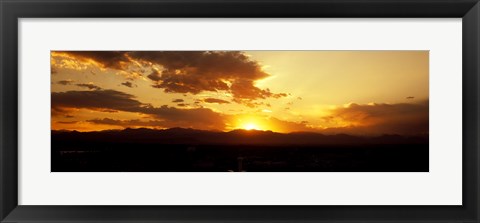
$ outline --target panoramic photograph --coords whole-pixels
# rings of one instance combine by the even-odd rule
[[[51,172],[429,172],[429,51],[326,51],[320,50],[300,51],[267,50],[255,51],[51,51]]]

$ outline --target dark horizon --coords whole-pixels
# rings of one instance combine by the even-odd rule
[[[143,130],[162,131],[174,129],[194,130],[198,131],[217,132],[223,132],[225,133],[238,131],[251,132],[270,132],[282,134],[308,133],[323,135],[347,135],[363,137],[373,137],[385,135],[413,136],[430,135],[427,133],[403,134],[388,133],[372,134],[356,134],[337,132],[339,133],[329,133],[314,131],[305,131],[307,130],[302,131],[280,132],[271,130],[255,129],[251,129],[237,128],[229,130],[209,129],[199,129],[188,127],[183,127],[177,126],[179,127],[161,128],[135,127],[126,127],[122,129],[117,128],[97,130],[83,131],[67,129],[51,129],[52,132],[83,132],[81,133],[98,132],[120,131],[129,130]]]
[[[235,130],[228,132],[218,132],[190,129],[174,128],[163,130],[141,129],[128,129],[93,132],[61,131],[52,130],[52,172],[227,172],[245,171],[250,172],[427,172],[429,168],[429,152],[428,135],[418,136],[385,135],[372,137],[353,136],[344,134],[326,135],[305,132],[289,133],[277,133],[270,131],[248,130]]]
[[[52,137],[58,136],[56,140],[60,141],[71,140],[81,140],[128,142],[144,143],[145,141],[166,144],[188,144],[188,143],[220,145],[243,144],[249,144],[274,145],[285,144],[292,145],[296,144],[301,145],[321,145],[325,144],[332,145],[336,144],[341,145],[364,144],[393,144],[428,143],[429,134],[404,135],[394,134],[370,135],[354,135],[341,133],[335,134],[327,134],[315,132],[308,132],[304,131],[285,133],[276,132],[269,130],[254,130],[236,129],[228,131],[212,130],[204,130],[189,128],[174,127],[165,129],[135,128],[116,129],[108,130],[81,132],[74,130],[52,130]]]

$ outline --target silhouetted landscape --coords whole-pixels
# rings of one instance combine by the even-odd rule
[[[110,130],[90,132],[66,131],[52,131],[52,172],[224,172],[228,171],[265,172],[422,172],[429,171],[429,156],[428,135],[409,136],[393,135],[385,135],[373,137],[365,137],[342,134],[330,135],[308,132],[280,133],[269,131],[247,130],[235,130],[228,132],[176,128],[157,130],[143,128],[137,129],[128,128],[123,130]]]

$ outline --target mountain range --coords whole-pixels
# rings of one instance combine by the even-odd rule
[[[155,129],[139,128],[137,129],[127,128],[123,130],[109,130],[90,132],[67,131],[61,130],[52,130],[52,141],[85,142],[103,142],[126,143],[148,143],[171,144],[210,145],[311,145],[338,145],[371,144],[428,144],[429,139],[428,135],[407,136],[399,135],[363,136],[357,136],[344,134],[328,135],[312,132],[279,133],[270,131],[250,130],[237,129],[227,132],[202,130],[182,128],[173,128],[161,130]]]

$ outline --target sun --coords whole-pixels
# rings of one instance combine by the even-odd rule
[[[254,123],[247,123],[242,127],[246,130],[260,130],[260,128]]]

